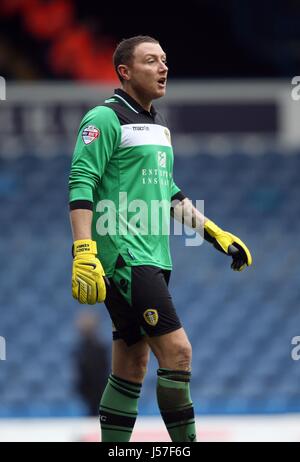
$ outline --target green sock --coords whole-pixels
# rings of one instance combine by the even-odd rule
[[[158,369],[157,392],[157,399],[161,414],[172,441],[175,442],[196,442],[196,434],[194,414],[193,404],[191,400],[189,383],[191,374],[190,372],[182,371],[175,371],[167,369]]]
[[[100,414],[100,422],[102,438],[102,442],[129,442],[137,416],[137,406],[142,385],[124,380],[111,374],[108,379],[108,383],[101,398],[99,414]]]

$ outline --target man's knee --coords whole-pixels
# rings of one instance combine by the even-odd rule
[[[176,368],[176,369],[181,370],[185,370],[189,369],[191,365],[192,355],[192,349],[191,345],[189,341],[185,341],[184,343],[175,344],[174,349],[172,353],[173,361],[175,362]]]
[[[166,338],[155,341],[152,348],[158,360],[160,367],[173,369],[180,370],[190,370],[191,366],[192,354],[192,347],[188,339],[185,335],[178,335],[178,337],[175,332]]]
[[[131,358],[130,364],[130,368],[132,372],[132,374],[138,378],[143,379],[147,371],[147,369],[149,358],[149,354],[141,354]]]
[[[128,354],[118,358],[114,362],[113,373],[121,378],[134,382],[141,383],[146,375],[149,358],[149,352],[136,352],[133,354],[132,352],[128,352]]]

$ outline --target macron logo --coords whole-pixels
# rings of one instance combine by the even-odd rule
[[[134,126],[132,127],[134,131],[138,130],[139,131],[147,130],[151,129],[149,127],[144,125],[145,126]]]

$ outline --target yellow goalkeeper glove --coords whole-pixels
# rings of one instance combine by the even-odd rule
[[[250,266],[252,263],[252,257],[250,252],[246,245],[237,237],[230,233],[219,228],[216,224],[209,220],[204,223],[204,229],[205,239],[212,243],[216,249],[229,255],[232,256],[233,260],[231,267],[234,271],[242,271],[246,266]]]
[[[89,239],[84,240],[78,240],[73,243],[73,254],[74,258],[73,262],[72,279],[72,296],[82,304],[92,304],[104,302],[106,295],[106,287],[104,278],[105,274],[102,265],[97,257],[97,249],[96,242]]]

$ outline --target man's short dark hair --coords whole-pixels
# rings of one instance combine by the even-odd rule
[[[120,64],[129,65],[132,60],[134,51],[137,46],[142,43],[160,43],[154,37],[148,36],[139,35],[127,39],[123,39],[117,46],[113,55],[113,62],[117,75],[122,83],[123,79],[118,71],[118,67]]]

